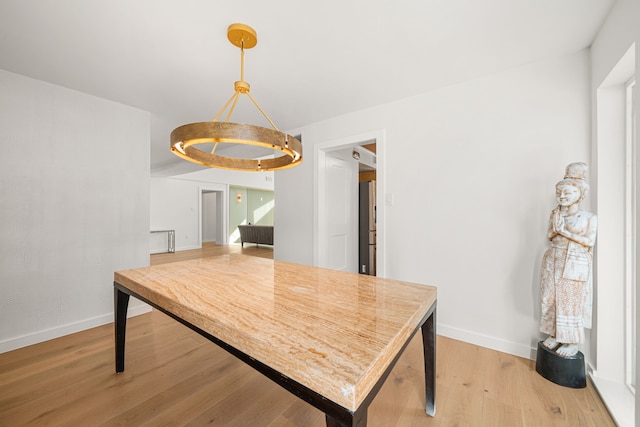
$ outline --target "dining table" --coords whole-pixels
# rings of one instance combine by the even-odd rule
[[[229,254],[118,271],[114,273],[115,342],[116,373],[124,372],[127,311],[130,296],[145,302],[212,341],[298,397],[324,412],[327,426],[366,426],[368,408],[408,344],[419,330],[422,336],[425,378],[425,416],[435,416],[436,315],[437,287],[429,285],[335,270],[234,253]]]

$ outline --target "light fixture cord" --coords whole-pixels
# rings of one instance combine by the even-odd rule
[[[242,40],[241,43],[241,67],[240,80],[243,81],[244,81],[244,40]]]
[[[237,104],[240,94],[239,92],[236,92],[234,101],[231,107],[225,120],[225,122],[229,122],[229,120]]]
[[[217,121],[222,114],[227,108],[232,101],[234,101],[227,115],[225,122],[229,121],[238,101],[240,93],[236,87],[235,92],[214,118],[213,122]],[[276,131],[281,132],[278,128],[268,115],[253,97],[248,90],[244,93],[249,97],[252,102]],[[244,40],[242,40],[240,48],[241,52],[241,60],[240,81],[244,82]],[[217,145],[217,144],[213,147],[212,153],[214,151]]]
[[[275,124],[270,118],[267,114],[260,106],[250,93],[246,93],[246,94],[258,109],[269,122],[273,128],[277,131],[280,131]]]
[[[234,93],[225,104],[212,120],[214,122],[216,122],[218,119],[227,108],[231,102],[239,96],[239,94],[238,92],[234,92]]]

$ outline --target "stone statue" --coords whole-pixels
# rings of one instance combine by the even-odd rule
[[[558,206],[551,212],[547,236],[552,245],[544,254],[541,273],[541,302],[542,306],[540,331],[549,335],[541,344],[565,358],[577,355],[579,344],[585,341],[584,328],[591,328],[592,290],[592,250],[595,243],[597,227],[597,215],[580,209],[580,204],[590,188],[586,181],[587,165],[581,162],[568,164],[564,178],[556,184],[556,198]]]

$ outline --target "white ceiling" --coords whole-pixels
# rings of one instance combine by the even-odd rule
[[[0,0],[0,65],[3,69],[146,110],[152,113],[151,166],[156,170],[183,161],[169,153],[169,133],[176,127],[186,123],[211,120],[233,92],[233,82],[240,79],[240,51],[227,41],[227,26],[238,21],[252,26],[258,32],[258,45],[245,53],[245,80],[251,84],[251,93],[281,130],[287,130],[360,109],[366,108],[545,58],[571,53],[589,46],[615,0],[327,0],[308,2],[297,0],[62,0]],[[232,121],[265,125],[256,109],[245,98],[232,117]]]

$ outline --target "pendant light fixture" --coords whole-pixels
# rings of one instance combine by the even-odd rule
[[[229,41],[235,46],[240,48],[241,56],[241,71],[240,80],[235,82],[233,94],[212,121],[187,124],[174,129],[170,136],[170,146],[173,153],[188,161],[210,167],[235,170],[256,171],[278,170],[292,167],[302,162],[302,146],[300,141],[293,136],[280,131],[250,93],[250,85],[244,79],[244,50],[254,48],[257,43],[257,34],[250,26],[243,24],[233,24],[228,27],[227,34]],[[271,125],[273,129],[254,125],[234,123],[229,121],[241,95],[247,95],[248,97]],[[220,144],[244,144],[273,150],[274,157],[259,159],[238,158],[215,154]],[[224,122],[217,121],[230,106]]]

